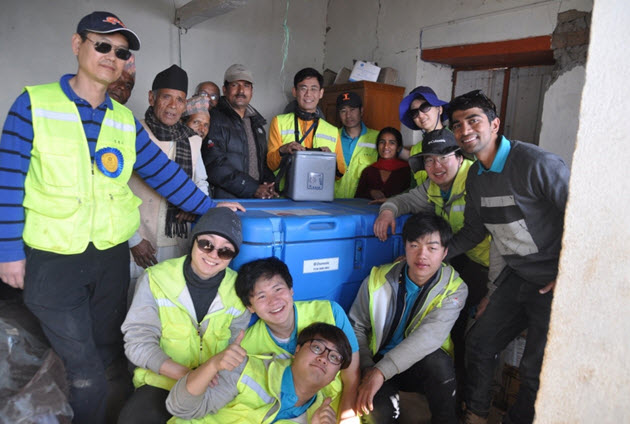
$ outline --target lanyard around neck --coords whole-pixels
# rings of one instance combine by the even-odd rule
[[[312,130],[315,135],[318,125],[319,118],[315,118],[312,124],[311,125],[301,138],[299,138],[299,127],[298,118],[297,114],[294,114],[294,128],[295,142],[302,144],[305,139],[311,132]]]

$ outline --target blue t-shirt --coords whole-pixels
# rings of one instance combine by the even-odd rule
[[[359,348],[357,339],[353,329],[345,312],[340,305],[333,301],[330,302],[336,326],[342,330],[346,335],[349,341],[352,351],[353,352],[357,352]],[[297,331],[297,324],[294,328],[290,338],[287,342],[279,341],[271,332],[268,326],[266,324],[265,326],[271,337],[277,345],[291,354],[295,354],[298,336]],[[295,324],[298,322],[298,311],[294,303]]]
[[[344,127],[342,127],[340,136],[345,164],[348,166],[351,160],[354,150],[356,147],[358,139],[362,136],[367,133],[367,128],[365,124],[361,121],[361,132],[358,137],[352,138],[348,135]]]
[[[384,355],[399,344],[404,340],[404,335],[405,327],[414,304],[424,287],[417,286],[408,276],[408,267],[406,264],[405,269],[405,289],[406,287],[405,306],[404,311],[402,315],[395,331],[389,343],[381,349],[378,353]]]
[[[479,165],[478,176],[485,172],[489,172],[500,173],[502,172],[511,149],[510,142],[503,135],[497,152],[490,168],[486,170],[480,162]]]
[[[294,406],[298,400],[293,380],[293,374],[290,366],[285,369],[282,379],[280,398],[280,409],[276,417],[273,422],[276,422],[283,419],[290,419],[298,417],[305,413],[310,406],[314,403],[316,396],[314,396],[302,406]]]

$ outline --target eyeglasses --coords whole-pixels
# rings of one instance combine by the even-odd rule
[[[454,152],[449,154],[441,156],[425,156],[424,159],[424,164],[425,168],[434,166],[436,162],[442,165],[446,164],[449,158],[455,155],[455,153]]]
[[[219,97],[215,94],[210,94],[204,91],[202,91],[198,93],[195,95],[203,97],[207,97],[213,101],[217,100],[218,98]]]
[[[85,36],[85,39],[93,43],[94,48],[98,53],[105,54],[109,53],[113,48],[112,44],[106,42],[100,41],[96,42],[90,39],[89,37]],[[118,47],[119,48],[115,48],[115,56],[119,59],[124,61],[128,60],[131,56],[131,52],[127,49]]]
[[[318,93],[322,89],[318,86],[310,86],[310,87],[306,85],[298,85],[297,90],[299,92],[302,94],[307,94],[305,93],[309,92],[313,94]]]
[[[234,258],[237,253],[233,250],[225,247],[217,249],[212,243],[212,242],[206,239],[201,239],[197,238],[196,241],[197,246],[203,253],[209,254],[216,249],[217,255],[220,259],[226,260],[230,260]]]
[[[340,365],[343,361],[343,356],[338,352],[325,346],[324,341],[319,339],[313,339],[309,340],[310,344],[310,349],[313,354],[320,355],[328,351],[327,359],[331,364],[336,365]]]
[[[414,119],[419,116],[420,111],[421,112],[426,114],[433,106],[427,102],[426,102],[419,106],[419,108],[413,109],[409,109],[408,112],[411,119]]]

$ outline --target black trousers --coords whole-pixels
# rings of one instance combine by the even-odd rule
[[[165,402],[169,392],[164,389],[148,385],[143,385],[136,390],[125,405],[119,417],[118,424],[162,424],[168,421],[172,416],[166,409]]]
[[[538,291],[543,285],[537,285],[523,279],[508,269],[504,278],[492,296],[486,310],[480,318],[471,328],[466,339],[466,362],[467,380],[465,397],[468,409],[481,416],[487,416],[491,405],[491,387],[498,360],[498,354],[517,336],[525,329],[528,329],[525,349],[520,363],[519,372],[521,380],[520,388],[515,402],[506,415],[504,422],[523,424],[532,423],[534,416],[534,406],[539,386],[539,377],[546,343],[553,295],[551,291],[542,295]]]
[[[455,367],[459,389],[465,387],[466,378],[465,365],[465,337],[468,321],[473,316],[477,306],[488,290],[487,286],[488,280],[488,268],[473,261],[464,254],[454,257],[450,262],[454,269],[458,272],[468,288],[468,294],[465,305],[460,314],[451,331],[451,336],[454,345]]]
[[[74,412],[73,422],[96,424],[104,422],[108,387],[105,370],[110,364],[124,356],[122,335],[120,328],[126,313],[126,296],[129,283],[129,248],[126,242],[106,250],[98,250],[90,243],[83,253],[72,255],[63,255],[32,249],[27,252],[24,292],[24,302],[38,319],[53,349],[63,359],[70,388],[70,403]]]
[[[399,390],[421,393],[427,397],[432,416],[432,424],[457,424],[456,401],[455,402],[456,388],[455,372],[452,359],[443,349],[438,349],[427,356],[402,373],[385,382],[374,398],[373,403],[374,409],[371,414],[362,418],[363,422],[367,424],[385,424],[398,422],[399,414]]]

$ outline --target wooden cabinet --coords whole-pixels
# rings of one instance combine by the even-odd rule
[[[320,106],[323,111],[327,121],[340,128],[341,124],[336,109],[336,100],[338,96],[344,92],[351,91],[357,93],[362,98],[364,111],[363,120],[367,127],[374,129],[378,131],[383,128],[389,126],[400,129],[400,125],[398,109],[404,93],[404,87],[366,81],[361,81],[324,87],[324,96],[320,102]]]

